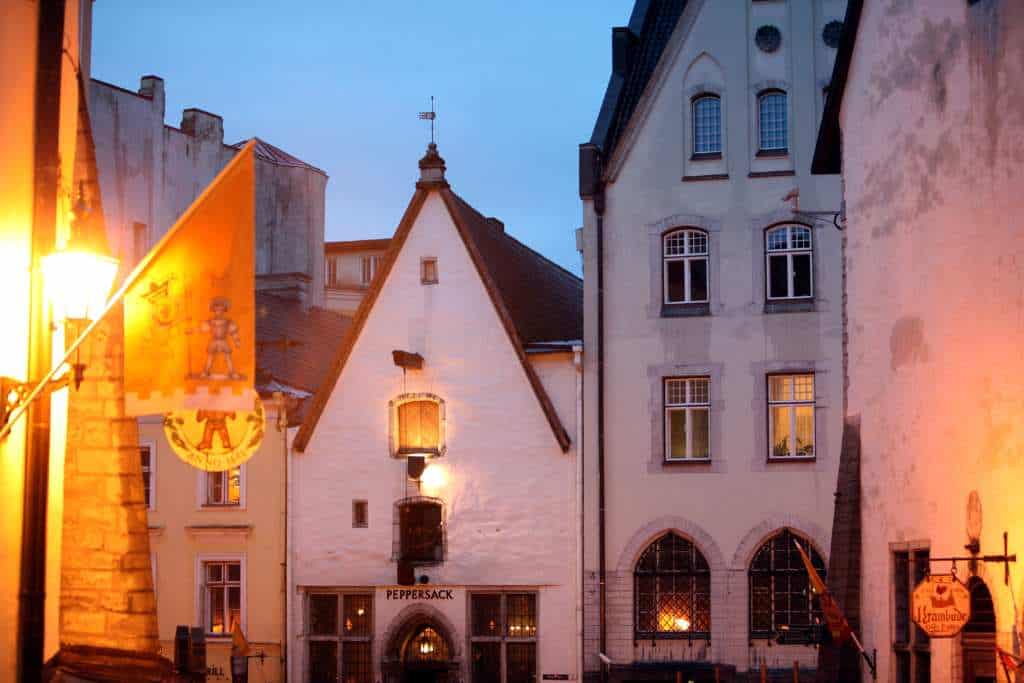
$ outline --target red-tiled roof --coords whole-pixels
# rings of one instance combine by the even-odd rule
[[[254,152],[257,157],[278,166],[304,168],[311,170],[325,176],[328,176],[324,171],[304,161],[257,137],[255,137],[256,143]],[[231,146],[240,150],[250,139],[245,139]]]

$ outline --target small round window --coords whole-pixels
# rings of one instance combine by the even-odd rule
[[[767,53],[775,52],[781,46],[781,33],[777,27],[770,25],[764,25],[757,29],[755,36],[755,42],[759,49]]]
[[[827,46],[834,49],[838,47],[843,28],[843,21],[834,20],[827,23],[824,27],[822,33],[822,40]]]

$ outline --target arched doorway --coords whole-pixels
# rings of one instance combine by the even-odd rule
[[[996,679],[995,639],[996,627],[995,613],[991,595],[983,580],[973,576],[966,584],[970,592],[971,616],[961,633],[963,679],[964,683],[995,683]]]
[[[458,665],[451,637],[446,627],[428,614],[414,614],[398,627],[388,643],[382,668],[386,683],[452,683],[457,680]]]

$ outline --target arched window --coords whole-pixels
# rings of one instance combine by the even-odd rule
[[[781,90],[765,90],[758,95],[758,118],[759,152],[765,152],[781,154],[788,152],[788,138],[787,93]]]
[[[442,662],[447,662],[450,658],[448,645],[443,636],[430,626],[422,626],[407,643],[402,658],[403,663],[407,665],[426,664]]]
[[[670,639],[675,638],[710,639],[710,571],[706,560],[693,543],[669,531],[651,544],[639,558],[634,571],[634,593],[635,635],[637,639]]]
[[[766,248],[766,292],[768,300],[787,299],[805,299],[813,297],[812,244],[812,234],[810,228],[800,225],[786,225],[772,228],[765,232]]]
[[[668,232],[663,237],[663,304],[704,303],[708,301],[708,236],[704,231],[688,228]]]
[[[392,455],[399,457],[418,455],[430,457],[443,455],[445,448],[445,439],[444,428],[445,424],[444,403],[440,398],[431,394],[407,394],[398,397],[391,402],[392,428],[391,439]]]
[[[702,94],[695,97],[692,101],[692,123],[693,127],[692,136],[693,154],[695,158],[714,156],[720,156],[722,151],[721,116],[721,102],[719,96],[711,94]]]
[[[774,638],[783,630],[797,630],[808,629],[821,621],[820,607],[813,596],[807,572],[794,541],[798,541],[808,553],[814,567],[822,579],[826,578],[825,564],[820,555],[808,541],[785,529],[767,540],[755,554],[749,569],[750,638]]]

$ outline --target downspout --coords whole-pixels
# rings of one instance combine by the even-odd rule
[[[64,36],[65,0],[38,3],[34,146],[33,153],[34,178],[29,299],[29,340],[27,377],[30,382],[36,382],[51,370],[51,339],[42,279],[41,258],[53,250],[56,238],[57,208],[59,173],[59,145],[62,53]],[[34,683],[41,680],[45,633],[45,603],[50,434],[50,398],[46,396],[28,407],[24,462],[24,479],[19,588],[19,606],[17,630],[18,648],[18,676],[20,681]]]
[[[284,461],[284,499],[282,524],[283,544],[282,549],[283,555],[282,562],[284,573],[282,578],[284,596],[283,607],[284,613],[281,623],[280,668],[284,681],[288,678],[285,674],[287,663],[288,634],[289,578],[290,567],[289,554],[289,494],[290,490],[289,485],[288,467],[290,462],[288,448],[288,421],[286,400],[282,392],[274,392],[274,400],[277,406],[275,427],[281,435]]]
[[[603,184],[599,184],[594,199],[594,207],[596,218],[597,302],[597,431],[598,503],[599,602],[599,617],[600,631],[599,652],[607,657],[607,629],[606,544],[605,446],[605,379],[604,356],[604,277],[603,236],[604,191]],[[602,665],[602,680],[606,680],[607,665]]]
[[[286,611],[286,641],[283,653],[284,658],[283,667],[287,667],[283,673],[282,680],[293,680],[298,677],[298,673],[293,671],[294,662],[292,657],[288,656],[295,633],[294,614],[294,568],[291,560],[294,556],[293,548],[294,536],[292,527],[293,517],[293,495],[294,479],[292,470],[293,466],[293,455],[290,450],[294,435],[294,431],[289,428],[286,421],[284,432],[285,436],[286,478],[286,509],[288,513],[286,517]]]
[[[583,546],[584,520],[583,493],[584,480],[583,457],[583,383],[584,379],[582,359],[583,345],[572,346],[576,391],[576,493],[575,497],[576,535],[576,580],[575,593],[577,597],[575,614],[576,618],[576,681],[582,681],[583,673],[583,608],[582,604],[584,559]]]

